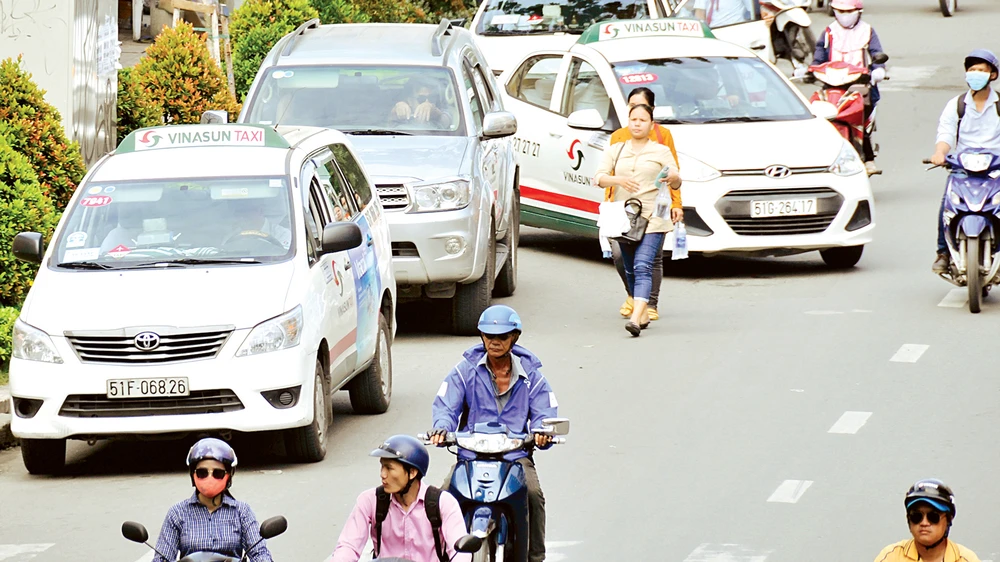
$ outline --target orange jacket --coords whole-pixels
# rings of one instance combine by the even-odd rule
[[[649,140],[654,140],[659,143],[668,147],[673,155],[675,160],[678,160],[675,146],[673,138],[669,130],[661,125],[657,124],[650,133]],[[620,142],[626,142],[632,138],[630,131],[626,126],[616,131],[612,134],[609,142],[609,146],[613,145]],[[675,190],[671,189],[670,192],[672,202],[671,208],[682,208],[682,201],[680,189]],[[605,201],[612,201],[612,193],[613,187],[605,188]]]

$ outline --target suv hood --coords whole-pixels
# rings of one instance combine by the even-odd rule
[[[357,149],[367,171],[376,185],[424,181],[451,176],[460,175],[467,167],[468,158],[466,154],[474,140],[468,137],[421,136],[379,136],[351,135],[352,145]]]

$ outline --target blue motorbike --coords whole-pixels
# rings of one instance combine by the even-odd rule
[[[944,214],[942,218],[945,229],[945,236],[951,259],[951,263],[947,272],[940,274],[942,278],[958,286],[967,286],[970,312],[979,314],[983,299],[994,285],[1000,284],[998,251],[1000,251],[1000,155],[979,151],[969,150],[956,155],[949,155],[944,166],[950,170],[944,204]]]
[[[282,516],[277,516],[266,520],[260,524],[260,539],[245,552],[241,558],[236,558],[210,552],[196,552],[182,558],[177,562],[245,562],[249,552],[263,540],[269,539],[284,533],[287,528],[287,520]],[[162,557],[167,558],[157,551],[148,541],[149,537],[146,529],[141,523],[127,521],[122,524],[122,533],[125,538],[134,542],[144,544]]]
[[[457,446],[456,450],[448,449],[457,456],[460,449],[475,454],[472,460],[464,460],[460,455],[450,482],[450,492],[459,501],[470,533],[484,540],[473,556],[473,562],[526,562],[528,558],[528,509],[527,486],[524,471],[520,464],[504,459],[505,454],[522,450],[533,450],[535,435],[510,432],[503,423],[476,423],[471,432],[448,433],[441,446]],[[535,432],[555,436],[567,435],[569,431],[569,420],[564,418],[543,419],[543,429]],[[565,444],[565,437],[552,437],[553,444]],[[426,435],[420,435],[424,440],[429,442]]]

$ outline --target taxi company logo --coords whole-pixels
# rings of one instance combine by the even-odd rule
[[[214,131],[190,132],[182,132],[167,134],[170,144],[215,143],[246,142],[255,143],[263,143],[263,130],[212,130]]]
[[[134,337],[134,346],[141,351],[152,351],[158,348],[160,344],[160,336],[153,332],[141,332]]]
[[[568,157],[575,163],[571,166],[574,171],[580,170],[579,169],[582,164],[584,157],[582,150],[577,149],[576,146],[582,142],[579,140],[574,140],[571,144],[567,153]]]
[[[612,39],[617,37],[618,33],[618,27],[614,24],[606,24],[602,30],[602,34],[605,39]]]
[[[788,167],[780,165],[772,165],[764,169],[764,174],[768,177],[778,179],[783,179],[789,177],[792,173]]]
[[[156,134],[152,131],[146,131],[139,139],[140,142],[147,146],[147,148],[152,148],[157,146],[162,139],[161,136]]]

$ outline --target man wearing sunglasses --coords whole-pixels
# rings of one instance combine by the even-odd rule
[[[432,444],[440,446],[449,431],[464,431],[478,423],[497,422],[504,424],[511,432],[528,433],[541,429],[543,419],[557,416],[556,395],[540,371],[541,361],[528,350],[516,344],[522,331],[522,324],[518,314],[509,306],[493,305],[482,313],[478,325],[482,341],[466,351],[458,364],[453,368],[440,387],[432,407],[434,429],[429,432]],[[532,455],[523,449],[505,455],[506,460],[519,462],[524,469],[528,491],[529,533],[529,562],[542,562],[545,557],[545,503]],[[534,439],[536,447],[545,449],[551,446],[551,436],[536,432]],[[459,450],[462,460],[471,460],[471,453]],[[451,480],[450,472],[443,485],[446,490]]]
[[[915,483],[909,490],[904,499],[908,522],[912,538],[888,546],[875,558],[875,562],[907,562],[914,561],[939,562],[980,562],[974,552],[947,538],[956,513],[953,493],[950,488],[938,479],[924,479]]]
[[[395,104],[391,112],[390,121],[415,121],[419,123],[428,123],[444,129],[450,128],[451,119],[449,115],[435,105],[438,97],[429,83],[415,79],[407,83],[407,98]]]

